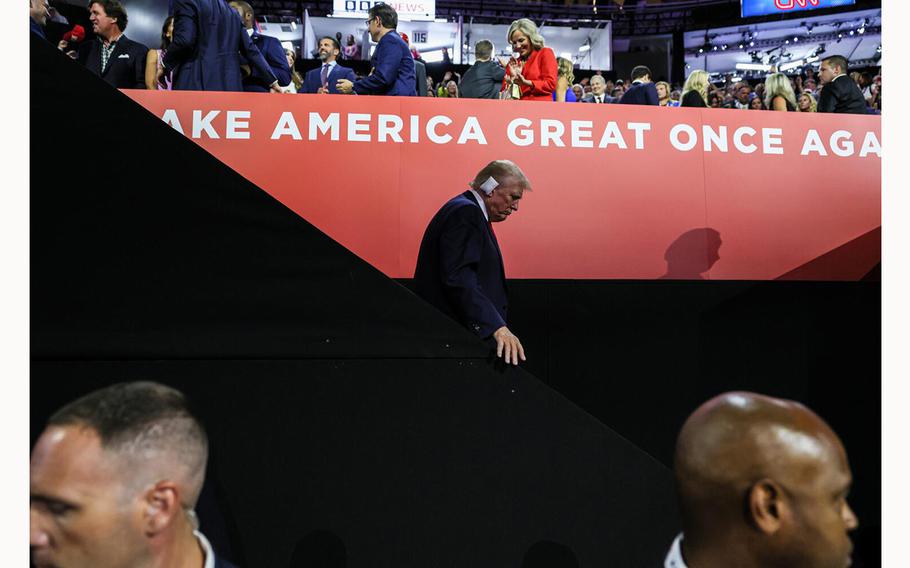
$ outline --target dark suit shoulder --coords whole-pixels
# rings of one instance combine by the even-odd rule
[[[462,219],[476,221],[485,221],[485,218],[479,205],[472,196],[459,195],[452,199],[446,204],[446,208],[450,211],[450,215]]]

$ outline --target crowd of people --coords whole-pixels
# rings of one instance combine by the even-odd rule
[[[57,47],[118,88],[137,88],[159,90],[225,90],[258,92],[422,96],[442,98],[476,98],[568,102],[633,104],[670,107],[695,107],[808,112],[880,113],[882,108],[881,74],[849,72],[849,60],[836,54],[823,59],[817,76],[810,65],[791,77],[775,71],[762,81],[746,80],[712,82],[704,70],[692,70],[682,86],[652,80],[652,71],[645,66],[633,67],[629,79],[606,79],[601,73],[575,81],[573,62],[555,55],[531,19],[514,20],[506,36],[514,56],[497,59],[493,41],[484,38],[474,45],[475,62],[462,74],[449,69],[438,83],[427,74],[425,63],[403,33],[397,32],[398,15],[390,5],[376,4],[370,10],[366,24],[372,40],[377,43],[369,74],[363,77],[338,61],[361,59],[360,46],[350,34],[343,42],[341,33],[319,39],[316,54],[322,65],[302,75],[296,68],[297,53],[276,39],[256,31],[254,8],[245,0],[175,0],[173,12],[162,25],[160,46],[150,49],[126,37],[128,12],[120,0],[91,0],[88,9],[95,41],[82,41],[74,32],[60,41]],[[30,0],[30,30],[43,37],[43,26],[48,16],[48,0]],[[203,21],[218,21],[217,26],[199,24]]]

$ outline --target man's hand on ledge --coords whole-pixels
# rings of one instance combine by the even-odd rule
[[[345,79],[341,79],[336,82],[336,89],[339,93],[346,94],[350,94],[353,90],[353,83],[350,81]]]
[[[524,362],[526,359],[523,348],[519,340],[506,326],[502,326],[493,333],[493,337],[496,341],[497,345],[496,355],[503,358],[504,362],[508,364],[518,365],[519,359]]]

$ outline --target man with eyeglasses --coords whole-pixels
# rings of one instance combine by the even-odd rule
[[[376,4],[369,9],[369,19],[365,22],[373,42],[378,42],[371,58],[372,71],[368,76],[353,82],[347,79],[337,80],[336,87],[339,93],[347,94],[401,96],[417,96],[414,60],[407,45],[398,33],[391,33],[396,31],[398,20],[397,12],[388,4]]]

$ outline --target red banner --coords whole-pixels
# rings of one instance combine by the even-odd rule
[[[423,230],[444,201],[465,190],[476,172],[491,159],[513,159],[524,171],[534,187],[522,200],[519,212],[496,226],[509,278],[632,279],[672,278],[856,280],[879,263],[881,160],[880,117],[749,111],[387,97],[123,91],[133,99],[388,276],[412,277]]]

